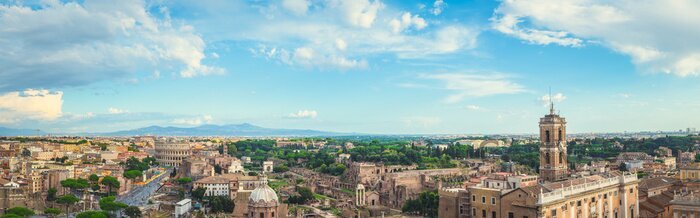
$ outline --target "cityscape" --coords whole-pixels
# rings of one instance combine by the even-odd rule
[[[700,165],[700,82],[700,31],[700,1],[515,0],[408,0],[208,0],[198,1],[120,0],[0,0],[0,218],[218,218],[229,217],[252,218],[391,218],[700,218]]]

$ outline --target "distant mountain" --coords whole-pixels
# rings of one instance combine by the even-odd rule
[[[280,129],[266,128],[246,123],[241,124],[221,125],[204,125],[196,127],[175,127],[169,126],[165,127],[159,126],[152,126],[130,130],[104,133],[87,133],[83,135],[115,136],[141,136],[145,135],[168,136],[328,136],[349,135],[341,133],[312,130],[294,129]]]
[[[29,136],[46,135],[46,133],[42,131],[39,131],[35,129],[14,129],[12,128],[0,127],[0,136]]]

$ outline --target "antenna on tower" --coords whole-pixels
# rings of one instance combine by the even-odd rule
[[[554,105],[551,92],[551,85],[549,88],[549,99],[550,103],[549,101],[550,105],[550,114],[553,114],[551,115],[555,114],[554,111]]]

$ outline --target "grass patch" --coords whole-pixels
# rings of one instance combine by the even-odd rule
[[[285,180],[270,180],[269,179],[268,184],[271,188],[275,190],[279,190],[279,189],[288,185],[288,182]]]

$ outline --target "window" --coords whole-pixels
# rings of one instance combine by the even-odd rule
[[[476,202],[476,195],[472,195],[472,202]]]
[[[557,211],[558,210],[555,209],[551,210],[551,213],[552,217],[556,217],[557,215]]]
[[[486,214],[486,210],[482,210],[482,217],[486,218],[487,217]]]
[[[558,156],[559,156],[559,163],[562,164],[563,162],[563,156],[565,156],[560,153]]]
[[[630,194],[633,193],[633,188],[630,188],[629,191]]]
[[[513,212],[509,212],[508,214],[508,218],[514,218],[514,213]]]
[[[461,205],[459,207],[460,214],[459,212],[460,216],[462,214],[464,214],[464,207],[465,206]],[[447,211],[447,206],[446,209]]]
[[[581,200],[577,201],[577,206],[579,206],[580,208],[581,204],[581,201],[579,201]]]
[[[476,215],[476,209],[474,208],[472,208],[472,216],[476,217],[477,213]]]
[[[545,142],[550,142],[550,134],[549,130],[546,130],[545,133],[545,138],[546,138]]]
[[[484,196],[482,196],[482,203],[484,203],[485,205],[486,201],[486,197]]]
[[[264,216],[265,218],[264,213],[259,213],[259,217],[262,218],[264,218]]]
[[[558,131],[558,138],[561,142],[562,141],[564,140],[563,136],[562,131],[560,128]]]
[[[608,193],[604,194],[604,199],[607,199],[608,195],[606,194]]]
[[[497,216],[496,217],[496,212],[494,211],[492,211],[492,218],[496,218]]]
[[[495,205],[496,203],[496,199],[497,198],[493,197],[491,199],[491,204]]]
[[[271,217],[275,217],[275,213],[273,211],[271,214]]]
[[[550,164],[550,154],[549,153],[545,153],[545,158],[546,164]]]

